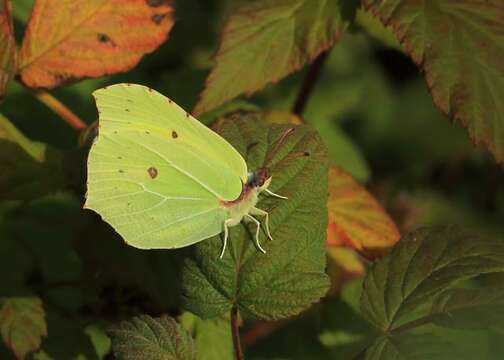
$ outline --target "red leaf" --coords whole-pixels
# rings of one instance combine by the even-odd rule
[[[134,67],[145,54],[153,51],[166,40],[168,33],[173,25],[174,8],[171,0],[78,0],[61,2],[57,0],[36,0],[27,28],[27,32],[20,51],[20,69],[22,82],[29,87],[38,87],[51,88],[72,80],[89,77],[96,77],[126,71]]]
[[[10,0],[0,0],[0,98],[4,97],[7,83],[13,76],[15,72],[15,67],[16,51],[13,26],[11,14],[11,4]]]

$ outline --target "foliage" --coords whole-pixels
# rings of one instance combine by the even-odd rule
[[[499,359],[503,357],[504,201],[504,132],[503,3],[499,0],[337,0],[116,0],[110,1],[0,0],[0,349],[1,359],[234,359],[302,359]],[[259,234],[267,254],[258,253],[252,241],[254,228],[247,223],[231,228],[228,250],[220,261],[221,238],[216,236],[184,249],[143,251],[127,246],[116,232],[95,213],[81,208],[86,196],[86,156],[100,126],[91,93],[100,87],[121,82],[139,83],[154,88],[194,114],[233,145],[246,160],[249,170],[268,166],[273,176],[272,191],[288,197],[287,201],[261,195],[259,207],[268,210],[273,241]],[[279,142],[286,129],[297,129]]]

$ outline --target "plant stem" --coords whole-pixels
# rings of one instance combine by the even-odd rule
[[[39,90],[33,92],[35,97],[41,102],[48,107],[57,114],[66,122],[71,126],[78,131],[81,131],[87,128],[87,124],[84,122],[74,113],[71,110],[52,95],[45,91]]]
[[[304,80],[292,110],[293,113],[299,116],[301,116],[304,111],[312,92],[319,77],[324,64],[326,62],[330,49],[328,49],[319,54],[310,66],[307,74]]]
[[[236,360],[243,360],[243,354],[241,346],[240,337],[238,326],[238,310],[235,306],[231,310],[231,316],[230,321],[231,329],[233,344],[235,355]]]

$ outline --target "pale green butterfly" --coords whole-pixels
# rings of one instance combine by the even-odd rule
[[[161,249],[185,247],[224,232],[224,238],[220,259],[224,255],[228,238],[228,228],[237,225],[243,220],[256,223],[255,244],[264,253],[259,241],[260,222],[253,216],[265,216],[266,235],[271,239],[267,212],[256,207],[259,193],[264,192],[270,195],[287,199],[268,190],[271,179],[266,168],[255,172],[248,172],[245,161],[235,148],[219,135],[205,126],[169,99],[149,88],[133,84],[117,84],[93,92],[99,113],[99,135],[92,145],[88,159],[87,195],[84,207],[95,211],[119,233],[129,245],[143,249]]]

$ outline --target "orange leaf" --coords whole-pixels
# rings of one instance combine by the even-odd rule
[[[353,248],[368,258],[374,258],[382,254],[384,250],[390,247],[399,240],[400,234],[395,224],[374,197],[369,193],[348,174],[332,166],[329,170],[329,197],[328,202],[329,218],[327,244],[331,246],[345,246]]]
[[[13,76],[15,72],[15,61],[16,51],[11,11],[11,4],[10,0],[0,0],[0,99],[4,96],[7,83]]]
[[[143,55],[153,51],[166,40],[167,34],[173,25],[174,8],[171,0],[76,0],[72,1],[46,0],[36,0],[20,53],[20,69],[22,82],[29,87],[38,87],[51,88],[72,80],[89,77],[96,77],[129,70],[137,64]]]

